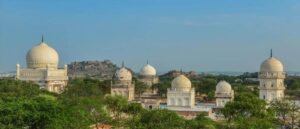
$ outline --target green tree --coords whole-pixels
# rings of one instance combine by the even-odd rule
[[[274,101],[271,103],[271,107],[275,112],[277,117],[276,117],[278,122],[282,129],[288,128],[292,128],[296,127],[297,123],[298,118],[299,120],[300,114],[299,116],[300,111],[300,107],[297,105],[296,104],[294,100],[290,100],[284,99],[282,100]]]
[[[128,117],[127,122],[128,127],[132,129],[137,129],[141,128],[141,125],[139,123],[142,116],[140,115],[145,112],[147,111],[142,107],[140,103],[130,103],[127,107],[126,113],[130,114],[131,116],[132,117]]]
[[[4,99],[4,98],[15,97],[31,97],[36,96],[43,92],[43,91],[40,90],[39,86],[35,84],[32,82],[28,82],[11,79],[7,78],[9,79],[0,79],[0,97]],[[49,94],[48,91],[47,93]]]
[[[135,89],[134,89],[136,94],[140,97],[147,89],[149,87],[144,83],[140,81],[136,80],[135,83]]]
[[[217,80],[215,79],[207,78],[203,78],[199,81],[201,82],[197,84],[195,89],[196,89],[196,92],[203,94],[210,94],[208,93],[214,91],[217,84]]]
[[[152,87],[156,89],[157,89],[158,94],[162,97],[166,97],[167,93],[167,89],[171,87],[171,81],[167,80],[168,81],[162,81],[158,83],[153,85]]]
[[[37,96],[29,98],[24,97],[7,99],[4,101],[0,101],[0,123],[6,127],[3,128],[28,128],[33,129],[46,128],[48,124],[52,123],[53,120],[59,118],[59,114],[62,110],[62,108],[56,100],[55,97],[47,95],[39,95],[41,96]]]
[[[135,116],[143,112],[144,111],[146,110],[140,105],[142,104],[138,103],[129,103],[127,107],[126,112],[133,115],[134,116]]]
[[[87,128],[90,126],[88,125],[104,122],[108,123],[111,122],[109,115],[104,109],[104,96],[102,91],[103,89],[103,84],[101,81],[87,78],[82,78],[84,79],[78,79],[70,80],[66,90],[61,94],[59,95],[58,99],[63,106],[65,110],[62,113],[61,119],[57,119],[54,127],[57,128],[57,127],[64,128]]]
[[[228,120],[230,128],[245,128],[256,129],[273,128],[274,126],[274,114],[272,110],[268,109],[266,103],[253,94],[249,93],[243,93],[236,96],[233,102],[228,102],[225,107],[221,111],[225,118]],[[257,122],[259,121],[265,121],[263,122]]]
[[[203,114],[199,114],[195,119],[189,120],[186,121],[186,129],[216,129],[218,128],[217,123],[212,120],[211,119],[206,116],[208,115]]]
[[[120,121],[121,117],[122,112],[125,112],[127,108],[128,104],[127,100],[124,97],[120,96],[106,96],[105,99],[105,103],[107,106],[108,110],[110,110],[113,114],[113,118],[118,121],[119,119]]]
[[[141,124],[143,128],[148,129],[180,129],[185,127],[183,127],[185,123],[185,122],[183,118],[178,116],[175,112],[167,110],[150,110],[152,111],[148,111],[142,114],[142,119],[141,117],[140,124]]]

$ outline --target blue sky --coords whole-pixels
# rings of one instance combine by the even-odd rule
[[[148,61],[160,71],[167,71],[171,69],[195,70],[200,72],[205,71],[257,71],[261,62],[269,56],[269,52],[272,47],[275,56],[283,62],[287,71],[300,71],[300,0],[294,0],[180,0],[0,0],[0,72],[15,71],[15,63],[20,63],[22,67],[26,67],[25,57],[28,50],[33,46],[40,43],[42,33],[46,42],[58,51],[60,58],[60,65],[73,61],[109,59],[120,65],[123,59],[127,66],[137,71]]]

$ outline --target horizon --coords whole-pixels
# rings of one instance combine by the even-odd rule
[[[186,71],[223,71],[241,72],[245,71],[253,72],[258,71],[261,63],[268,58],[272,48],[274,57],[278,58],[284,65],[285,71],[299,72],[300,60],[295,59],[300,55],[299,44],[300,1],[285,1],[275,0],[270,2],[257,0],[249,1],[199,1],[193,0],[185,1],[175,0],[171,2],[165,1],[139,1],[135,0],[115,1],[102,1],[92,0],[88,2],[78,1],[74,2],[62,1],[36,1],[32,0],[24,1],[18,0],[14,1],[0,0],[0,46],[0,73],[14,71],[17,63],[26,68],[26,55],[28,50],[40,42],[42,34],[44,37],[44,41],[58,52],[60,58],[59,62],[60,66],[76,61],[98,60],[102,61],[108,59],[119,66],[123,60],[126,66],[137,72],[145,65],[147,60],[160,72],[177,69],[182,69]]]

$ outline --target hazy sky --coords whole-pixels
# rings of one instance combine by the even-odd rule
[[[159,71],[166,71],[172,69],[177,69],[201,71],[257,71],[261,62],[269,56],[269,52],[272,47],[276,56],[284,63],[286,71],[300,71],[300,0],[294,0],[0,0],[0,72],[15,71],[15,63],[20,63],[22,67],[26,67],[25,55],[29,49],[40,42],[42,33],[44,36],[44,40],[51,46],[56,49],[60,56],[60,66],[71,61],[94,60],[110,59],[119,66],[124,59],[126,65],[137,71],[146,63],[147,59]]]

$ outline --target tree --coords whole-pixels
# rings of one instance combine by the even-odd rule
[[[216,129],[217,127],[217,126],[216,122],[215,122],[209,118],[206,116],[208,115],[206,115],[202,113],[203,114],[200,114],[195,118],[191,120],[187,120],[186,123],[186,128],[189,129]]]
[[[140,81],[137,80],[135,83],[135,93],[138,94],[139,98],[147,89],[149,87],[144,83]]]
[[[144,111],[146,110],[140,105],[142,104],[139,103],[132,103],[128,104],[126,111],[128,113],[134,116],[135,116],[143,112]]]
[[[26,128],[33,129],[42,128],[46,128],[48,124],[52,123],[54,119],[55,119],[59,118],[59,114],[62,110],[62,108],[53,96],[42,95],[29,98],[24,97],[7,99],[4,101],[0,101],[0,123],[4,125],[6,129],[7,128]]]
[[[233,102],[228,102],[225,106],[221,111],[221,112],[227,120],[229,122],[230,128],[271,128],[275,127],[273,122],[275,117],[274,116],[274,112],[273,114],[272,110],[268,109],[266,103],[253,94],[249,93],[243,93],[236,96]],[[259,121],[265,121],[263,122],[257,122]]]
[[[283,100],[279,101],[279,100],[277,101],[273,101],[271,104],[271,106],[274,110],[277,116],[277,119],[282,129],[286,128],[287,124],[288,126],[287,122],[288,114],[290,111],[290,105],[288,101],[287,100]]]
[[[127,107],[126,113],[130,114],[131,116],[132,117],[128,117],[127,122],[128,127],[132,129],[136,129],[141,128],[139,122],[141,118],[141,114],[147,111],[142,107],[140,103],[130,103]]]
[[[34,129],[41,128],[46,129],[81,128],[88,128],[92,124],[103,122],[107,123],[111,122],[109,115],[104,109],[102,87],[101,87],[103,83],[97,80],[89,79],[79,79],[71,80],[67,88],[62,94],[50,93],[47,91],[41,90],[39,86],[31,82],[20,81],[11,79],[0,79],[0,128],[25,128]]]
[[[200,83],[199,83],[194,86],[196,86],[195,90],[196,88],[196,92],[203,94],[210,94],[208,93],[214,91],[217,84],[217,80],[216,79],[206,78],[201,78]]]
[[[167,128],[174,129],[180,129],[184,127],[185,122],[183,118],[178,116],[175,112],[167,110],[150,110],[152,111],[148,111],[142,114],[142,119],[141,117],[140,124],[144,127],[142,128],[149,129],[169,129]]]
[[[103,122],[107,123],[111,122],[111,118],[104,108],[104,102],[103,87],[103,82],[97,80],[86,78],[80,78],[78,79],[70,80],[68,85],[66,89],[62,94],[58,95],[58,102],[62,105],[64,110],[59,114],[61,114],[60,118],[55,120],[48,128],[88,128],[90,125],[98,123],[103,123]]]
[[[153,85],[152,88],[153,86],[153,88],[158,90],[158,94],[162,97],[166,97],[167,91],[167,89],[171,87],[171,82],[169,81],[162,81],[158,83]]]
[[[128,103],[127,101],[124,97],[120,96],[106,96],[105,100],[105,104],[107,105],[108,110],[110,110],[113,114],[115,120],[120,120],[121,118],[121,113],[126,111],[127,105],[128,107]]]
[[[38,85],[33,83],[34,82],[28,82],[11,79],[0,79],[0,98],[18,97],[23,97],[21,96],[27,97],[31,97],[39,95],[39,94],[44,91],[41,91],[39,86]],[[46,93],[49,94],[49,92]]]
[[[294,100],[290,100],[285,99],[281,100],[274,101],[271,103],[271,107],[275,112],[277,116],[278,117],[276,117],[282,129],[289,128],[289,127],[293,129],[295,127],[296,127],[297,122],[296,122],[299,118],[300,117],[299,114],[300,107],[296,105],[295,101]]]

